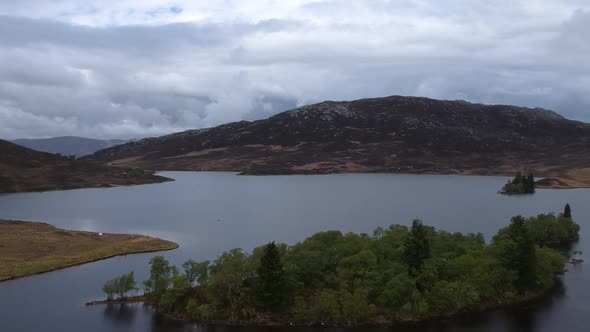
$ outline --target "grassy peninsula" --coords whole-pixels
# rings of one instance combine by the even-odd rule
[[[0,281],[32,275],[89,262],[126,254],[157,251],[174,249],[178,247],[175,243],[151,237],[139,235],[96,233],[90,232],[63,230],[45,223],[17,221],[0,221]]]
[[[419,220],[413,221],[412,226],[396,225],[376,229],[372,235],[328,231],[320,232],[292,246],[271,242],[248,253],[235,248],[210,261],[197,262],[189,260],[180,268],[170,265],[162,256],[155,257],[150,261],[151,277],[144,282],[145,301],[154,305],[161,311],[177,317],[202,323],[280,325],[295,324],[308,325],[349,326],[368,324],[390,324],[449,316],[457,313],[479,311],[527,301],[541,296],[551,289],[565,269],[566,258],[562,252],[552,249],[552,245],[571,243],[577,239],[579,227],[571,218],[571,210],[569,206],[560,215],[549,214],[528,218],[516,216],[487,243],[482,234],[449,233],[425,225]],[[120,304],[127,292],[137,288],[131,272],[106,282],[104,289],[109,299]]]

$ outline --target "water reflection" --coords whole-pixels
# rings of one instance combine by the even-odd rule
[[[559,281],[556,286],[549,295],[537,300],[532,301],[524,305],[519,305],[508,308],[479,313],[467,313],[447,319],[441,319],[418,323],[401,324],[394,327],[370,327],[366,326],[345,328],[306,327],[245,327],[223,326],[212,326],[183,323],[169,318],[160,314],[154,314],[152,321],[152,331],[157,332],[187,331],[210,332],[364,332],[368,330],[375,332],[473,332],[495,332],[499,331],[514,332],[530,332],[537,331],[537,325],[541,322],[544,315],[551,311],[552,306],[563,300],[566,290],[563,282]]]
[[[138,304],[108,304],[104,305],[103,316],[107,319],[113,322],[114,325],[126,327],[127,326],[132,326],[136,315]]]

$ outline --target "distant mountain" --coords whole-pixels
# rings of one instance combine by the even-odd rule
[[[287,111],[264,120],[235,122],[212,128],[188,131],[156,138],[148,138],[99,151],[85,158],[120,165],[131,165],[157,170],[214,170],[243,172],[249,174],[306,174],[344,172],[394,172],[460,174],[490,174],[509,175],[518,170],[534,170],[538,175],[566,177],[572,169],[584,169],[590,166],[590,125],[566,119],[553,111],[512,106],[475,104],[463,101],[445,101],[414,97],[393,96],[345,102],[328,101]]]
[[[126,185],[161,182],[170,180],[162,177],[155,176],[152,172],[124,167],[109,167],[90,161],[78,160],[57,155],[33,150],[4,140],[0,140],[0,193],[27,191],[41,191],[59,189],[68,189],[88,187],[102,187],[116,185]]]
[[[91,154],[99,150],[125,143],[130,141],[116,139],[108,140],[92,139],[88,138],[71,136],[65,136],[61,137],[57,137],[44,139],[20,139],[12,140],[12,142],[38,151],[53,153],[59,153],[65,156],[69,156],[73,155],[77,157]]]

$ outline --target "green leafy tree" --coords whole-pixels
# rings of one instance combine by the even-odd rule
[[[348,325],[354,326],[368,321],[375,311],[375,305],[371,304],[368,299],[368,289],[359,288],[352,292],[342,291],[339,296],[339,298],[341,309],[341,314],[338,316]]]
[[[196,282],[201,285],[205,284],[207,280],[209,275],[208,271],[210,262],[208,261],[197,262],[193,260],[187,260],[182,266],[185,276],[191,285]]]
[[[403,274],[399,274],[393,277],[387,284],[378,298],[378,303],[387,308],[395,310],[401,310],[410,300],[412,293],[416,290],[415,285],[415,280],[405,273]]]
[[[251,295],[251,281],[254,276],[254,270],[248,256],[240,249],[234,249],[223,254],[215,260],[211,268],[211,274],[208,283],[208,289],[212,298],[214,298],[217,305],[226,309],[225,318],[232,320],[237,320],[245,316],[249,316],[253,303]]]
[[[136,289],[136,282],[134,276],[134,272],[130,272],[130,273],[117,277],[106,282],[102,289],[107,296],[107,300],[112,300],[116,296],[120,299],[126,298],[128,293]]]
[[[199,303],[196,299],[190,299],[187,304],[186,311],[190,318],[195,321],[202,323],[210,323],[214,321],[215,315],[215,310],[212,304],[203,304]]]
[[[171,309],[175,308],[179,305],[179,301],[186,295],[191,288],[191,285],[189,281],[184,275],[180,274],[176,274],[171,277],[170,286],[171,287],[167,288],[160,298],[158,304],[166,308]]]
[[[114,281],[115,280],[110,280],[106,282],[102,288],[103,292],[107,295],[107,300],[111,300],[115,298],[114,297],[116,293],[116,287]]]
[[[163,295],[170,286],[172,281],[172,277],[177,270],[169,264],[169,263],[163,256],[155,256],[150,261],[150,278],[144,282],[145,291],[154,301],[158,303]]]
[[[281,255],[274,241],[263,246],[263,255],[260,261],[260,264],[257,269],[257,280],[256,295],[259,306],[265,310],[275,311],[281,308],[285,302],[284,298],[286,289],[285,272],[281,259]]]

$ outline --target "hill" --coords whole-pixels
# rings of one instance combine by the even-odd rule
[[[541,176],[556,177],[556,181],[569,187],[586,186],[585,182],[578,181],[572,174],[586,171],[590,164],[590,124],[569,120],[552,111],[538,108],[533,109],[506,105],[485,105],[459,101],[445,101],[414,97],[392,96],[346,102],[328,101],[287,111],[263,120],[235,122],[208,129],[193,130],[155,138],[149,138],[102,150],[84,158],[117,165],[137,166],[157,170],[198,170],[235,171],[250,174],[309,174],[343,172],[395,172],[453,174],[512,175],[517,170],[530,170]]]
[[[88,187],[102,187],[116,185],[125,185],[162,182],[169,179],[155,175],[149,171],[125,167],[109,167],[90,161],[84,161],[29,149],[0,139],[0,193],[27,191],[40,191],[60,189],[68,189]]]
[[[74,156],[78,157],[94,153],[99,150],[128,142],[129,141],[116,139],[108,140],[94,139],[72,136],[65,136],[61,137],[58,137],[42,139],[20,139],[12,140],[13,143],[39,151],[51,153],[59,153],[65,156]]]

